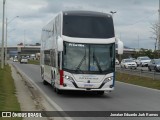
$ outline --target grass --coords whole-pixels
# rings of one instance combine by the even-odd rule
[[[29,59],[28,64],[31,64],[40,65],[40,61],[38,60],[30,60]]]
[[[142,77],[133,75],[122,73],[117,72],[116,75],[116,80],[118,81],[132,84],[146,87],[151,88],[157,89],[160,90],[160,80],[153,80],[152,78],[144,77],[140,76]]]
[[[8,65],[3,68],[5,69],[0,69],[0,111],[20,111],[21,109],[20,110],[20,105],[17,99],[16,94],[14,83],[14,81],[11,75],[11,67],[10,69],[9,65]],[[11,119],[14,120],[20,120],[23,118],[13,118]],[[10,120],[11,118],[5,118],[5,120]],[[1,118],[2,120],[4,119],[2,118]]]

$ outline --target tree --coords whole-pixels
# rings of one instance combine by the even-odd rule
[[[23,45],[22,41],[21,43],[17,44],[19,46],[23,46]]]
[[[34,44],[37,46],[41,46],[41,44],[39,43]]]
[[[160,36],[159,31],[159,26],[157,21],[156,23],[152,24],[151,29],[153,30],[151,32],[153,33],[153,37],[150,38],[153,38],[155,41],[155,51],[157,48],[158,42],[160,42],[160,41],[158,41],[160,37],[159,34]]]
[[[142,56],[147,56],[152,59],[155,58],[157,58],[158,57],[155,51],[154,52],[150,49],[146,49],[142,48],[139,50],[141,51],[135,52],[135,56],[137,57]]]

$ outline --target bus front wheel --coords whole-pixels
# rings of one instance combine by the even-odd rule
[[[62,90],[61,90],[57,88],[54,89],[56,90],[57,94],[62,94]]]

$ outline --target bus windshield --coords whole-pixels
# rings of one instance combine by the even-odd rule
[[[83,74],[104,74],[114,72],[115,67],[115,44],[109,44],[105,45],[99,44],[100,45],[92,44],[81,44],[64,42],[63,60],[63,69],[72,73]]]
[[[63,35],[71,37],[88,38],[110,38],[114,37],[114,30],[112,17],[108,15],[104,16],[87,16],[69,15],[64,15],[63,18]]]

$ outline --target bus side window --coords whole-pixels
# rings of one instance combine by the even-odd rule
[[[44,64],[46,65],[50,65],[51,64],[51,60],[50,51],[49,50],[45,50],[44,53]]]

